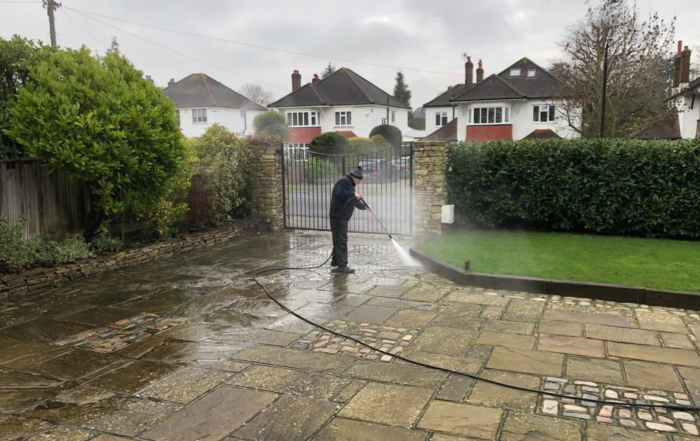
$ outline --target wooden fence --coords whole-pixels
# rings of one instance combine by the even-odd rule
[[[26,218],[25,238],[43,234],[70,232],[80,232],[84,229],[89,203],[88,194],[84,184],[71,182],[68,177],[60,173],[49,173],[48,167],[41,165],[39,161],[31,160],[22,160],[18,161],[0,161],[0,217],[7,218],[12,226]]]

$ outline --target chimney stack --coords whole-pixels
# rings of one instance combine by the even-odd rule
[[[674,59],[673,85],[674,88],[678,88],[680,86],[681,80],[682,46],[682,41],[678,41],[678,49],[676,57]]]
[[[477,84],[481,83],[483,81],[484,77],[484,72],[482,60],[480,59],[478,63],[477,74]]]
[[[681,54],[681,63],[680,72],[681,70],[680,79],[680,84],[688,84],[690,81],[690,67],[691,51],[688,46],[686,46]]]
[[[154,81],[150,75],[146,75],[146,79],[152,83],[154,83]]]
[[[465,85],[468,87],[472,85],[473,85],[473,69],[474,65],[471,61],[471,57],[467,56],[467,61],[465,64]]]
[[[319,82],[320,80],[320,79],[318,75],[319,74],[314,74],[314,76],[312,80],[312,83],[315,84]]]
[[[292,82],[292,90],[293,92],[297,90],[301,87],[301,75],[298,70],[294,70],[292,76],[291,74]]]
[[[170,87],[174,85],[175,83],[175,82],[174,78],[171,78],[168,83],[168,87]]]

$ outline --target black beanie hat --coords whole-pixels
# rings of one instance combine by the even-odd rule
[[[350,172],[350,175],[355,178],[361,180],[363,179],[363,172],[362,167],[358,165],[355,169]]]

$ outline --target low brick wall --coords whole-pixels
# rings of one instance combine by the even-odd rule
[[[126,250],[99,256],[63,266],[48,268],[39,268],[19,273],[0,276],[0,298],[4,298],[34,292],[56,284],[119,268],[126,267],[200,247],[211,246],[225,242],[232,238],[254,231],[255,221],[246,220],[237,222],[230,226],[199,233],[179,236],[171,240],[156,243],[140,248]]]

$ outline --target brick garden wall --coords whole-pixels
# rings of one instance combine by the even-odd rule
[[[441,212],[442,205],[446,204],[446,177],[447,143],[443,142],[418,142],[414,148],[414,190],[415,198],[414,221],[414,236],[418,242],[427,240],[442,233]]]

